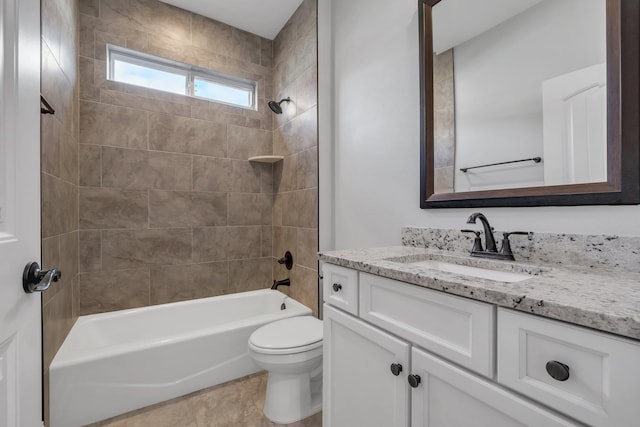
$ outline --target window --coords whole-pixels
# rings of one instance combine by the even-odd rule
[[[256,100],[257,82],[208,70],[112,45],[108,45],[108,75],[110,80],[178,94],[206,99],[242,107],[256,109]]]

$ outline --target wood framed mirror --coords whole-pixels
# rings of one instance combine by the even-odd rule
[[[576,0],[532,0],[522,10],[506,10],[517,2],[498,0],[419,0],[421,131],[421,173],[420,198],[421,208],[525,206],[547,206],[640,204],[640,0],[589,0],[600,11],[602,40],[599,55],[607,61],[593,65],[596,60],[579,51],[556,50],[557,63],[567,62],[563,58],[579,58],[584,64],[568,64],[562,68],[553,60],[551,69],[539,72],[543,77],[530,84],[523,74],[538,68],[545,60],[540,52],[553,53],[554,49],[543,46],[539,51],[528,52],[524,47],[528,41],[541,39],[553,33],[553,25],[578,41],[597,32],[592,22],[585,22],[573,32],[567,21],[551,22],[550,16],[558,17],[558,12],[544,9],[561,5],[584,8],[584,3],[576,5]],[[603,84],[587,82],[576,88],[570,87],[586,73],[600,73]],[[496,45],[510,45],[523,58],[515,58],[513,52],[497,53]],[[458,28],[467,33],[441,36],[438,28]],[[482,14],[496,11],[501,13],[474,27]],[[523,31],[531,27],[530,33],[505,36],[511,27]],[[518,89],[508,87],[513,82],[525,82],[522,97]],[[531,15],[547,17],[538,24],[526,21]],[[469,15],[468,21],[458,21],[456,9]],[[479,5],[480,12],[466,8],[465,1]],[[531,125],[524,130],[513,125],[517,120]],[[515,63],[514,70],[505,71],[505,62]],[[448,15],[439,9],[448,4],[452,7]],[[498,92],[516,95],[511,99],[503,99]],[[525,120],[518,116],[519,107],[528,115]],[[531,146],[517,145],[526,140],[534,141]],[[481,48],[474,51],[466,48],[480,43]],[[486,92],[492,84],[498,89]],[[488,64],[503,68],[483,67]]]

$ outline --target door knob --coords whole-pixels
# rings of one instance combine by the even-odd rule
[[[42,292],[47,290],[50,286],[52,282],[58,282],[61,277],[61,273],[58,269],[42,270],[37,262],[30,262],[25,267],[23,274],[23,288],[26,293]]]
[[[408,376],[408,381],[411,387],[413,388],[417,388],[421,382],[421,379],[419,375],[412,374]]]
[[[567,365],[557,361],[548,361],[546,364],[546,370],[549,375],[553,378],[558,381],[565,381],[569,379],[570,375],[570,371]]]
[[[332,286],[332,288],[334,292],[338,292],[342,289],[342,285],[337,283],[334,283]]]
[[[392,365],[391,363],[390,369],[393,375],[395,376],[399,376],[402,371],[402,365],[398,363],[393,363]]]

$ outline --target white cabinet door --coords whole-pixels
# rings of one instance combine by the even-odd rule
[[[323,390],[323,427],[409,427],[409,387],[407,381],[407,372],[409,368],[409,344],[377,329],[353,317],[324,304]],[[391,371],[391,364],[401,364],[402,369],[397,376]]]
[[[39,81],[40,65],[40,2],[36,0],[0,0],[0,141],[0,427],[33,427],[42,425],[40,294],[25,294],[21,281],[22,271],[27,262],[40,260],[40,143]]]
[[[411,427],[511,427],[522,426],[541,427],[576,426],[580,424],[554,414],[501,388],[490,382],[413,347],[412,354],[412,369],[410,374],[419,376],[420,381],[417,387],[412,390],[411,411]]]

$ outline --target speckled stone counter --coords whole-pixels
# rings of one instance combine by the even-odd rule
[[[581,245],[595,243],[601,250],[605,243],[620,239],[614,236],[610,241],[606,236],[580,237],[561,235],[549,235],[551,243],[555,240],[555,257],[552,262],[545,262],[535,258],[539,262],[499,261],[471,257],[461,249],[462,244],[469,247],[473,240],[446,236],[455,236],[459,231],[449,230],[415,229],[403,229],[403,243],[407,245],[412,241],[415,246],[403,246],[321,252],[319,256],[321,261],[330,263],[448,293],[526,312],[640,340],[640,273],[636,271],[635,264],[640,264],[640,252],[628,253],[624,260],[618,258],[605,262],[591,254],[579,257],[580,250],[568,244],[564,247],[557,242],[578,239]],[[411,262],[426,258],[464,265],[530,275],[526,280],[510,283],[496,281],[429,269]],[[639,238],[622,238],[630,251],[638,251]],[[429,248],[417,247],[416,240],[421,240],[421,245],[428,244]],[[438,234],[438,239],[428,239],[429,234]],[[518,256],[518,245],[513,245],[517,260]],[[572,255],[563,257],[562,250]],[[539,242],[543,247],[547,242]]]

